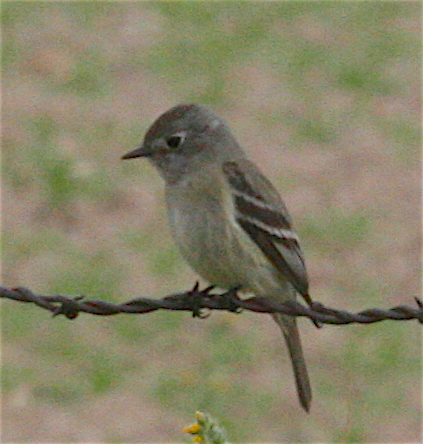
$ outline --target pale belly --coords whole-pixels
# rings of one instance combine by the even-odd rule
[[[288,284],[264,256],[259,248],[235,221],[223,223],[224,217],[223,209],[211,198],[206,209],[200,212],[195,206],[183,205],[184,211],[180,210],[181,205],[168,205],[169,221],[174,238],[184,258],[194,270],[204,279],[213,285],[227,289],[237,286],[241,286],[243,290],[260,295],[273,295],[283,293],[282,288]]]

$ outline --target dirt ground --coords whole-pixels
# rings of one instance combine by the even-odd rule
[[[417,2],[338,3],[146,2],[87,3],[2,2],[2,92],[2,285],[26,286],[41,294],[85,295],[90,298],[123,301],[139,296],[156,297],[189,289],[198,278],[181,259],[167,227],[161,178],[146,161],[120,162],[120,156],[139,145],[149,124],[169,107],[182,102],[203,102],[226,120],[245,149],[281,192],[294,220],[306,257],[313,299],[351,312],[371,308],[413,304],[421,289],[421,5]],[[63,317],[55,318],[35,307],[2,300],[2,442],[188,442],[181,429],[193,422],[196,410],[208,412],[226,428],[231,442],[421,442],[421,328],[415,321],[315,329],[308,320],[299,321],[313,388],[313,404],[309,415],[298,406],[290,365],[277,328],[265,315],[214,313],[206,320],[193,319],[189,314],[163,312],[140,316],[98,317],[83,315],[71,322]]]

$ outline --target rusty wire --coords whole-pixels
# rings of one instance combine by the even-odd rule
[[[313,302],[310,307],[306,307],[295,301],[290,301],[278,304],[270,301],[263,297],[253,297],[246,299],[240,299],[235,288],[223,294],[212,294],[213,287],[208,287],[201,291],[197,282],[192,290],[183,293],[173,294],[159,299],[137,298],[118,304],[96,299],[87,299],[83,296],[72,297],[58,294],[52,295],[37,295],[27,288],[23,287],[9,288],[0,286],[0,297],[26,303],[32,303],[51,312],[54,316],[63,315],[69,319],[75,319],[80,312],[95,315],[113,315],[122,313],[133,314],[143,314],[159,310],[190,311],[194,317],[207,317],[209,310],[224,310],[238,313],[243,309],[259,313],[273,313],[278,312],[299,317],[308,317],[316,323],[339,325],[355,323],[367,324],[390,319],[399,321],[416,319],[423,324],[423,305],[420,299],[415,298],[417,307],[402,305],[387,309],[372,308],[356,313],[325,307],[322,303]]]

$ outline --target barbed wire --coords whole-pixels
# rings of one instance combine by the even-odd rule
[[[243,309],[258,313],[281,313],[299,317],[307,317],[316,323],[343,325],[354,323],[366,324],[389,320],[403,321],[416,319],[423,324],[423,304],[419,298],[415,298],[417,307],[402,305],[387,309],[372,308],[356,313],[352,313],[327,307],[320,303],[314,301],[308,308],[296,301],[289,301],[282,303],[276,303],[264,297],[253,297],[246,299],[240,299],[237,295],[237,288],[233,289],[223,294],[215,294],[211,292],[214,287],[209,287],[200,291],[198,281],[193,288],[187,292],[169,295],[160,299],[137,298],[118,304],[96,299],[87,299],[83,296],[72,297],[58,294],[52,295],[37,295],[27,288],[23,287],[9,288],[0,286],[0,297],[24,303],[32,303],[51,312],[54,316],[63,315],[69,319],[74,319],[81,313],[105,316],[123,313],[130,314],[143,314],[152,312],[160,309],[178,311],[190,311],[194,317],[206,318],[211,310],[223,310],[238,313]]]

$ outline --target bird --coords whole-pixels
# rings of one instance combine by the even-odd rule
[[[252,293],[278,303],[295,300],[299,294],[310,304],[309,283],[304,257],[290,214],[276,189],[255,164],[249,158],[230,130],[226,122],[205,106],[197,104],[179,104],[160,115],[147,130],[142,145],[124,155],[121,159],[147,158],[165,181],[165,198],[171,234],[183,257],[193,270],[212,285],[224,289],[239,288],[241,292]],[[300,404],[308,413],[311,405],[312,393],[296,320],[293,316],[279,313],[270,314],[280,328],[288,349],[293,369]]]

